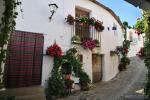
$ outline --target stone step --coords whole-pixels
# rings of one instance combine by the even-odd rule
[[[4,90],[6,91],[1,91],[0,94],[4,96],[15,96],[16,100],[45,100],[44,89],[44,88],[40,86],[36,86],[34,87],[25,87],[21,88],[9,89]]]

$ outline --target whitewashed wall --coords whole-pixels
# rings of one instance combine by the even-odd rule
[[[128,34],[132,33],[133,41],[131,43],[128,55],[129,57],[133,57],[136,56],[136,55],[139,51],[141,47],[145,47],[144,46],[143,42],[144,43],[143,35],[139,35],[139,36],[136,34],[134,29],[128,29],[127,32],[127,37],[129,41],[130,39],[130,35]]]
[[[113,50],[118,46],[122,45],[123,36],[121,27],[112,15],[107,11],[101,7],[93,3],[88,0],[45,0],[44,2],[41,0],[22,0],[22,7],[24,11],[23,15],[20,13],[17,19],[17,24],[16,29],[19,30],[32,32],[43,33],[45,38],[44,43],[44,53],[46,49],[46,48],[52,44],[53,44],[55,40],[62,48],[64,52],[70,48],[71,46],[72,48],[71,41],[71,33],[72,29],[71,26],[66,23],[65,20],[68,14],[75,16],[75,7],[81,7],[89,11],[90,11],[90,16],[100,20],[104,22],[105,30],[101,33],[102,43],[101,49],[100,53],[104,55],[103,62],[103,81],[107,81],[114,77],[118,71],[117,66],[118,68],[118,64],[116,64],[116,72],[114,73],[111,71],[115,68],[112,68],[112,64],[110,54],[110,50]],[[83,48],[80,49],[82,55],[83,53],[83,57],[84,69],[89,75],[91,79],[92,77],[92,55],[91,51],[87,50],[83,50]],[[48,76],[49,75],[52,68],[52,61],[50,57],[44,56],[43,62],[42,79],[42,84],[45,84],[45,80],[47,80]],[[51,22],[50,23],[49,18],[50,14],[48,4],[50,3],[55,3],[57,4],[59,8],[54,15]],[[117,30],[115,33],[112,29],[113,25],[114,22],[117,26]],[[110,27],[110,31],[108,31],[107,27]]]

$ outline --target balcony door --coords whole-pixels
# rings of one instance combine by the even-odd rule
[[[89,24],[85,24],[77,22],[76,21],[75,30],[75,34],[78,35],[81,39],[85,38],[89,38],[90,36]],[[85,17],[89,18],[89,12],[82,10],[78,8],[76,8],[75,11],[76,18],[80,18]]]

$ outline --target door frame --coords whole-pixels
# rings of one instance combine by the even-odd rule
[[[99,82],[102,81],[103,77],[103,55],[101,54],[93,53],[92,56],[92,78],[93,80],[94,79],[93,76],[93,55],[95,55],[99,56],[101,60],[101,63],[100,66],[101,64],[100,69],[101,72],[100,73],[101,76]],[[92,83],[94,83],[94,81],[92,80]],[[97,83],[96,81],[95,83]]]

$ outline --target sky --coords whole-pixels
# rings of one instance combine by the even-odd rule
[[[130,26],[133,26],[136,22],[137,18],[141,18],[142,16],[140,9],[135,7],[127,2],[123,0],[96,0],[98,1],[104,5],[108,7],[113,10],[116,14],[118,16],[119,16],[122,22],[125,21],[127,21]]]

